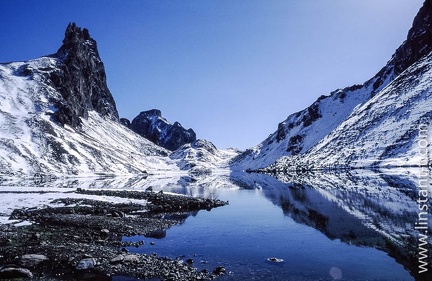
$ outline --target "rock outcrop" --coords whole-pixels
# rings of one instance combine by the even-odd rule
[[[80,128],[80,117],[87,119],[89,111],[93,110],[100,114],[102,117],[118,121],[119,118],[115,102],[107,86],[104,65],[100,58],[97,47],[96,41],[90,37],[88,30],[77,27],[75,23],[70,23],[67,27],[62,45],[54,56],[59,58],[59,63],[58,70],[51,73],[49,78],[52,82],[53,87],[56,88],[63,98],[54,102],[58,110],[54,114],[53,118],[62,125],[66,124],[74,128]]]
[[[173,151],[185,144],[193,142],[196,140],[196,133],[191,129],[184,129],[178,121],[173,124],[169,123],[166,119],[162,117],[160,110],[152,109],[153,110],[144,111],[134,118],[130,124],[129,128],[138,134],[146,138],[154,143],[167,149]],[[127,125],[127,121],[122,121],[123,124]]]

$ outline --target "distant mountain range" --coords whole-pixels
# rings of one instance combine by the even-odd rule
[[[107,86],[104,66],[99,55],[96,42],[90,35],[88,29],[82,29],[73,23],[68,25],[62,45],[56,53],[29,61],[0,64],[0,175],[27,176],[36,174],[75,175],[139,174],[177,172],[184,170],[205,173],[215,169],[238,170],[259,170],[267,172],[284,172],[289,170],[354,168],[365,167],[432,165],[429,157],[424,162],[418,148],[419,139],[429,137],[421,134],[430,128],[432,116],[432,0],[426,0],[416,17],[406,39],[385,66],[372,78],[362,84],[336,90],[326,96],[321,96],[308,108],[290,115],[277,126],[277,130],[261,143],[241,153],[235,150],[220,151],[209,141],[197,139],[195,132],[191,129],[185,129],[177,122],[171,123],[164,118],[159,110],[155,109],[140,112],[132,121],[119,117],[114,99]]]

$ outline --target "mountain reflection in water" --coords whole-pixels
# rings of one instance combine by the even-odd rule
[[[400,169],[381,172],[361,170],[338,173],[312,173],[300,175],[279,175],[277,179],[269,175],[238,173],[194,178],[188,176],[133,178],[112,178],[41,181],[36,182],[2,181],[0,187],[3,191],[6,185],[10,191],[14,186],[21,190],[28,188],[47,191],[57,188],[72,190],[77,188],[145,190],[150,187],[155,192],[162,191],[230,201],[230,205],[207,212],[181,214],[184,221],[181,225],[155,233],[150,239],[158,239],[156,245],[130,250],[145,253],[155,251],[173,258],[177,255],[193,256],[195,252],[202,250],[203,258],[213,266],[220,263],[235,274],[223,276],[220,280],[277,280],[271,278],[281,278],[287,280],[365,280],[431,280],[431,256],[424,260],[429,263],[428,272],[419,275],[419,230],[414,228],[419,215],[417,169]],[[298,262],[283,255],[293,255],[302,247],[321,247],[322,244],[336,252],[322,252],[320,257],[299,253]],[[380,272],[381,250],[405,268],[405,276],[395,277],[402,268],[386,264],[386,272]],[[370,269],[364,277],[361,268],[364,251],[377,256],[376,267]],[[327,259],[334,259],[338,256],[344,257],[343,266],[351,268],[342,272],[339,267],[327,267],[317,262],[301,265],[310,261],[320,261],[324,264]],[[295,245],[303,234],[323,241],[309,241],[308,245]],[[285,260],[278,266],[265,261],[272,256]],[[322,238],[309,230],[316,229],[327,238]],[[270,255],[268,243],[280,244],[273,247]],[[352,256],[336,251],[348,251],[354,251]],[[428,247],[432,247],[432,238],[428,237]],[[207,265],[195,263],[199,270]],[[282,211],[285,220],[277,214]],[[206,242],[218,245],[204,246]],[[124,240],[143,239],[130,237]],[[348,271],[353,271],[352,275],[344,274]],[[430,224],[427,232],[432,233]],[[373,259],[364,262],[374,263]],[[358,264],[357,272],[353,265]],[[112,280],[121,280],[120,276]],[[428,207],[432,210],[429,200]],[[181,243],[187,240],[188,244]]]
[[[419,171],[415,169],[408,170],[400,169],[381,172],[362,170],[337,173],[314,173],[299,175],[279,175],[279,179],[267,175],[238,173],[233,173],[228,177],[210,177],[199,179],[195,181],[184,181],[180,180],[170,188],[160,186],[165,191],[181,192],[192,196],[217,197],[222,196],[222,200],[230,200],[230,195],[225,195],[223,191],[227,188],[242,190],[258,190],[264,197],[275,205],[281,208],[285,216],[300,224],[315,228],[331,240],[338,240],[349,245],[353,245],[378,249],[384,251],[401,265],[417,280],[432,280],[430,265],[432,261],[430,256],[424,261],[429,263],[429,271],[419,275],[418,244],[419,230],[414,229],[419,213],[417,200],[418,196],[418,184],[417,175]],[[250,208],[260,208],[252,203]],[[428,242],[430,248],[432,240],[430,236]],[[430,202],[428,202],[429,209],[432,209]],[[390,277],[383,280],[394,280]],[[360,258],[353,255],[353,259]],[[325,254],[321,259],[326,259]],[[406,280],[402,276],[400,280]]]

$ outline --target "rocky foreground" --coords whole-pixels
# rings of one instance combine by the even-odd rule
[[[76,193],[105,196],[112,196],[135,199],[145,199],[148,204],[126,203],[116,204],[104,201],[72,198],[58,199],[51,203],[61,204],[58,207],[16,209],[10,219],[30,221],[32,225],[16,226],[12,224],[0,225],[0,279],[19,278],[41,280],[111,280],[111,276],[128,276],[137,278],[157,280],[211,280],[226,271],[221,266],[212,272],[206,270],[200,271],[192,267],[193,261],[160,257],[156,254],[132,254],[124,247],[144,245],[144,241],[122,243],[122,237],[136,235],[148,236],[157,235],[172,226],[184,221],[191,212],[204,209],[208,210],[228,204],[223,201],[149,192],[88,190],[76,189]]]

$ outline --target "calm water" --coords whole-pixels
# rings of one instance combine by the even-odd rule
[[[221,264],[230,272],[219,280],[415,280],[408,270],[415,270],[416,265],[407,263],[409,257],[404,238],[415,235],[412,224],[416,218],[414,197],[415,193],[415,179],[392,175],[352,176],[328,175],[323,178],[313,178],[309,181],[320,184],[312,186],[306,181],[302,184],[286,184],[267,176],[253,175],[244,175],[230,180],[215,180],[210,184],[177,187],[173,186],[167,190],[228,200],[230,205],[209,211],[201,211],[190,216],[185,222],[166,231],[166,237],[160,239],[137,237],[128,237],[123,240],[145,240],[147,244],[139,248],[129,248],[130,252],[147,253],[156,252],[161,256],[189,258],[193,258],[196,268],[212,270]],[[273,263],[266,260],[271,257],[283,259],[283,263]]]
[[[129,252],[152,253],[173,258],[193,259],[195,267],[211,271],[218,266],[223,266],[230,272],[217,280],[294,280],[298,281],[323,280],[389,281],[406,280],[432,280],[432,275],[418,274],[418,231],[414,228],[418,215],[418,180],[416,170],[400,170],[381,173],[364,171],[336,174],[314,174],[276,178],[263,175],[236,174],[195,179],[186,176],[173,178],[157,177],[134,179],[79,179],[50,183],[0,182],[1,190],[32,190],[36,193],[9,193],[3,199],[0,213],[5,217],[16,205],[26,207],[47,203],[56,198],[70,196],[76,188],[144,190],[150,186],[156,191],[162,190],[186,195],[220,199],[230,201],[229,205],[208,211],[186,214],[183,223],[166,230],[164,237],[159,239],[147,237],[124,237],[124,240],[145,241],[145,245],[138,248],[129,248]],[[280,263],[268,262],[270,256],[284,260]],[[114,277],[113,280],[134,280],[129,278]],[[39,190],[54,192],[40,195]],[[427,246],[432,247],[430,235]],[[432,261],[430,256],[426,261],[431,265]],[[432,210],[430,199],[427,206]],[[432,229],[429,223],[429,234]],[[427,272],[432,273],[432,268]]]

